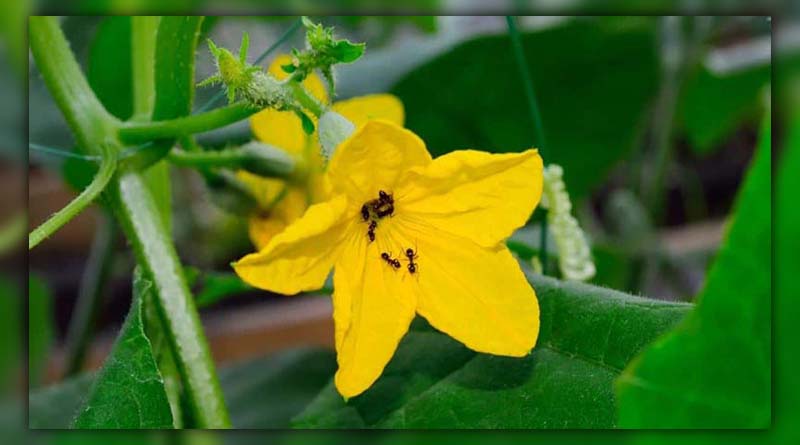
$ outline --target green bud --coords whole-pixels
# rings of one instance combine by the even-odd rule
[[[355,130],[354,124],[340,114],[333,111],[327,111],[319,118],[319,139],[322,150],[322,154],[325,159],[330,159],[338,145],[348,138]]]

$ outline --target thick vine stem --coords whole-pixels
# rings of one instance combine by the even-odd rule
[[[170,346],[174,354],[194,420],[199,428],[230,428],[230,422],[222,393],[194,300],[183,276],[183,270],[171,240],[171,236],[165,229],[155,201],[142,175],[136,171],[124,174],[114,183],[113,206],[124,231],[133,246],[138,264],[142,266],[147,276],[155,286],[156,304],[159,316],[163,322]]]
[[[103,191],[111,179],[115,170],[117,162],[114,151],[109,144],[102,144],[102,160],[99,169],[92,182],[75,198],[71,202],[54,214],[46,221],[31,232],[29,236],[29,250],[32,249],[42,241],[51,235],[59,229],[82,211],[98,197]]]
[[[101,151],[101,145],[110,142],[109,137],[119,123],[102,105],[94,94],[84,76],[55,17],[31,17],[29,22],[30,47],[36,65],[53,97],[75,134],[80,148],[90,154],[99,155]]]
[[[108,190],[110,206],[134,250],[137,260],[156,286],[158,311],[164,322],[165,332],[174,353],[193,420],[198,428],[229,428],[230,421],[214,366],[194,302],[185,280],[172,240],[142,173],[134,170],[118,175],[111,180]],[[119,123],[100,104],[82,73],[55,18],[51,17],[30,17],[30,45],[36,64],[46,83],[82,148],[96,154],[103,150],[119,150],[116,139]],[[113,156],[104,152],[103,163],[113,167],[116,163],[116,151]],[[93,184],[106,174],[101,166],[102,177],[99,172]]]

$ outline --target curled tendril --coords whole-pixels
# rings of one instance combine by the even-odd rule
[[[556,164],[549,164],[544,171],[544,190],[542,202],[542,206],[548,209],[548,222],[559,253],[559,267],[563,277],[568,280],[586,281],[594,277],[596,270],[587,238],[576,219],[571,213],[572,209],[572,204],[563,179],[563,168]]]

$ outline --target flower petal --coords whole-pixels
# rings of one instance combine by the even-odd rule
[[[375,94],[357,97],[334,103],[332,107],[333,111],[338,112],[352,122],[356,128],[363,126],[368,121],[374,119],[381,119],[389,121],[400,126],[404,126],[404,108],[402,103],[396,96],[389,94]]]
[[[352,234],[337,264],[334,274],[334,293],[333,297],[336,345],[339,368],[335,376],[335,385],[342,396],[348,398],[358,395],[371,386],[380,375],[392,356],[415,315],[415,301],[413,290],[408,286],[403,286],[401,282],[404,278],[404,271],[395,269],[381,259],[381,249],[378,242],[368,244],[362,231]]]
[[[431,162],[431,158],[422,140],[412,132],[388,121],[376,119],[369,121],[339,146],[332,157],[328,169],[328,177],[334,192],[343,192],[355,203],[375,198],[380,190],[392,192],[401,173],[416,166],[424,166]]]
[[[480,352],[510,356],[524,356],[530,352],[537,340],[539,329],[539,308],[535,293],[523,274],[518,263],[503,243],[491,248],[483,247],[463,238],[429,226],[412,224],[404,221],[400,230],[404,239],[399,242],[416,249],[417,271],[411,279],[417,282],[417,312],[428,320],[433,326],[465,344],[469,348]]]
[[[543,162],[536,149],[521,153],[495,154],[471,150],[455,151],[437,158],[425,168],[416,168],[401,179],[402,188],[395,195],[398,214],[413,214],[439,227],[488,247],[495,245],[512,234],[514,230],[525,224],[540,200],[543,183]]]
[[[235,272],[246,282],[256,287],[284,294],[293,294],[303,291],[319,289],[323,284],[339,253],[341,244],[348,227],[353,218],[345,218],[347,203],[344,197],[340,196],[331,200],[311,206],[301,218],[297,220],[276,236],[259,252],[247,255],[233,265]]]
[[[263,249],[273,237],[282,231],[290,224],[302,216],[308,206],[307,193],[299,187],[288,186],[284,186],[286,191],[285,196],[282,196],[279,202],[275,204],[268,210],[254,213],[249,220],[249,233],[251,240],[258,250]]]
[[[261,111],[250,118],[251,129],[258,140],[282,149],[292,154],[304,155],[308,138],[303,129],[301,119],[292,111],[279,111],[267,108]],[[329,99],[323,82],[316,74],[312,73],[302,82],[303,86],[315,97],[323,103],[328,103]],[[279,55],[274,59],[267,72],[279,80],[285,79],[288,75],[280,67],[291,62],[291,55]]]
[[[287,186],[285,180],[262,177],[244,170],[238,170],[235,175],[240,181],[246,185],[258,204],[259,208],[266,209],[270,207],[275,201],[279,197],[285,192]]]
[[[295,113],[287,111],[279,111],[271,108],[267,108],[250,117],[251,130],[257,139],[262,142],[284,150],[290,154],[299,155],[304,155],[308,137],[302,127],[302,123],[300,119]]]

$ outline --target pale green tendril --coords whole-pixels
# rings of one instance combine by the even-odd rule
[[[544,187],[541,205],[548,210],[547,218],[559,255],[559,267],[564,280],[586,281],[594,277],[596,270],[591,254],[591,250],[586,236],[575,217],[571,214],[572,204],[563,179],[563,168],[556,164],[550,164],[544,170]]]

